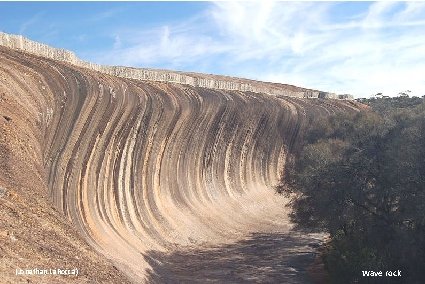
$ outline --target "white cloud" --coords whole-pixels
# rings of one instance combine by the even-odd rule
[[[122,45],[121,39],[119,35],[115,35],[114,38],[113,50],[114,49],[120,49]]]
[[[219,53],[222,48],[219,44],[215,43],[211,38],[202,35],[190,33],[190,30],[177,30],[166,25],[148,31],[136,33],[129,39],[119,34],[115,35],[114,40],[113,50],[98,58],[102,61],[107,61],[113,64],[120,64],[145,66],[159,64],[163,63],[171,67],[180,67],[188,63],[193,62],[214,54]],[[128,41],[135,41],[136,43],[127,46]],[[110,60],[112,54],[113,61]],[[137,36],[137,39],[132,38]]]
[[[413,94],[425,95],[425,81],[422,74],[425,69],[425,3],[412,3],[380,2],[371,4],[359,3],[365,8],[356,14],[339,9],[347,14],[335,15],[335,8],[345,4],[337,3],[278,2],[264,1],[262,2],[218,2],[211,5],[205,12],[182,23],[166,23],[151,29],[141,31],[134,29],[116,32],[114,50],[96,58],[103,63],[131,65],[136,66],[154,66],[164,68],[227,74],[292,84],[342,93],[352,93],[358,96],[365,96],[378,92],[394,95],[409,88]]]
[[[19,31],[19,34],[24,34],[28,29],[33,27],[42,17],[44,14],[44,12],[41,12],[37,13],[27,20],[21,24]]]

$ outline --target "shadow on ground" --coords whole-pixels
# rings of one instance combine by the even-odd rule
[[[167,254],[151,251],[144,256],[152,268],[148,273],[148,283],[314,283],[320,280],[309,273],[316,258],[317,248],[321,242],[321,238],[305,235],[290,233],[282,234],[253,234],[247,239],[233,244],[201,250],[183,250]]]

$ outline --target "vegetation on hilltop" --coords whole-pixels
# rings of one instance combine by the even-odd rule
[[[277,189],[293,196],[291,204],[293,221],[301,228],[328,232],[330,237],[324,256],[324,262],[333,283],[354,283],[372,281],[362,276],[362,271],[401,271],[401,278],[381,277],[378,282],[386,282],[423,283],[425,267],[425,105],[422,99],[416,98],[401,97],[397,98],[372,99],[363,102],[370,106],[372,111],[364,111],[356,113],[341,113],[313,122],[306,134],[302,151],[298,154],[295,164],[286,171],[285,182]]]

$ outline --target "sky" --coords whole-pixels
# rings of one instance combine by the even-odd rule
[[[266,1],[228,2],[0,2],[0,31],[15,34],[21,34],[33,40],[74,51],[80,59],[101,64],[156,68],[227,75],[289,84],[331,92],[352,94],[356,97],[368,97],[377,93],[392,96],[408,90],[414,95],[425,96],[425,2],[280,2]]]

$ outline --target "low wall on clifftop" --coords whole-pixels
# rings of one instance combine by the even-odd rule
[[[301,89],[298,91],[291,90],[282,86],[244,79],[234,80],[221,80],[204,76],[188,75],[182,72],[178,72],[165,70],[158,70],[142,68],[134,68],[118,66],[106,66],[84,61],[78,58],[73,52],[63,49],[54,48],[45,44],[30,40],[20,35],[12,35],[0,32],[0,46],[4,46],[10,48],[19,50],[40,56],[60,61],[67,62],[76,66],[87,68],[118,77],[142,80],[178,83],[198,87],[214,89],[244,91],[274,95],[279,95],[304,98],[316,98],[320,97],[324,98],[341,99],[353,99],[351,95],[341,96],[325,95],[330,93]]]

